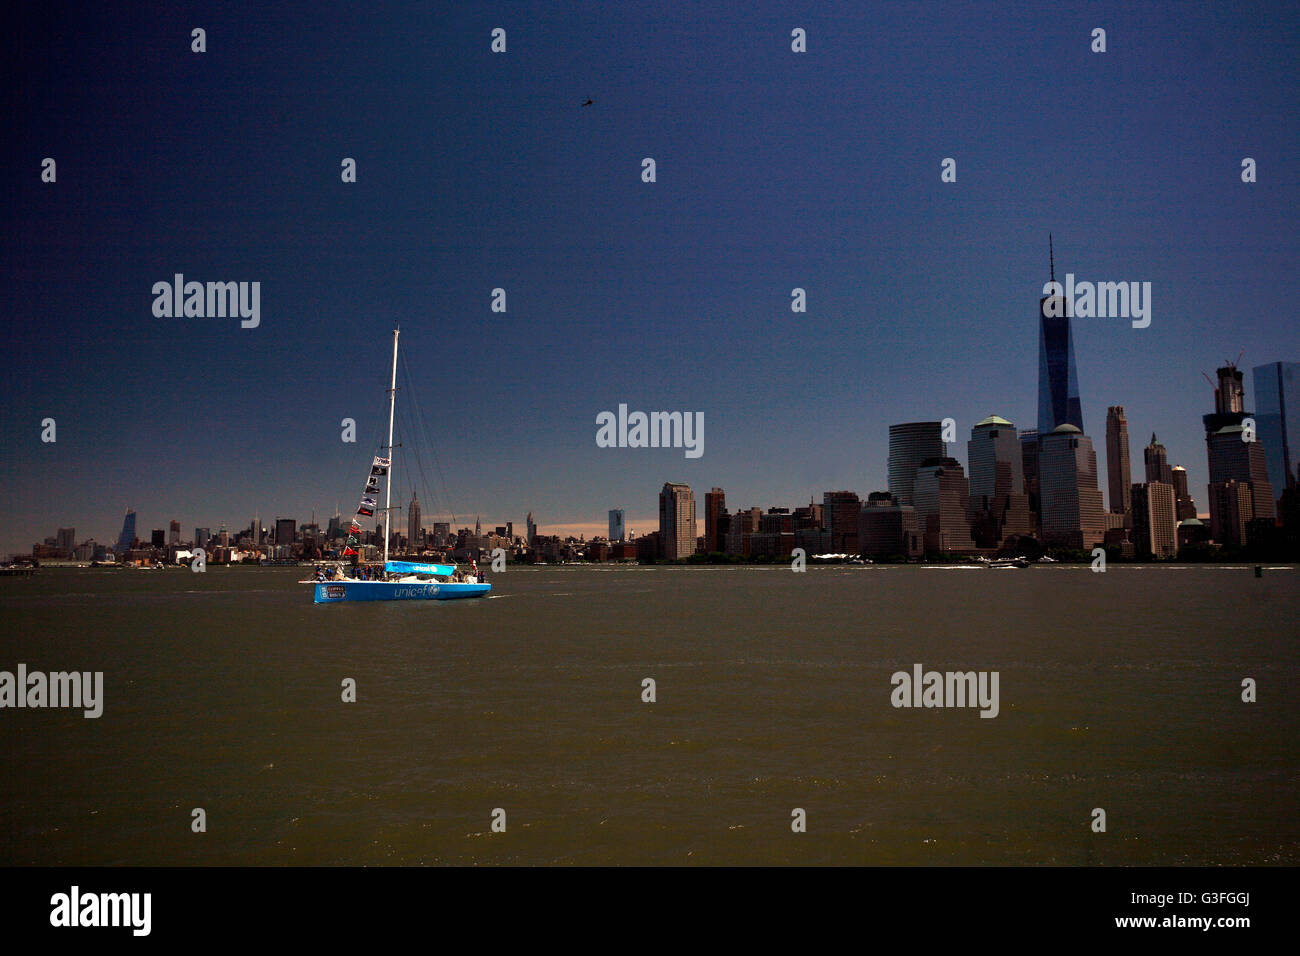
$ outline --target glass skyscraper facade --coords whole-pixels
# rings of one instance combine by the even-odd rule
[[[1069,424],[1083,431],[1080,396],[1068,303],[1063,295],[1043,296],[1039,305],[1040,335],[1038,417],[1038,434],[1045,437],[1060,425]]]
[[[1295,486],[1300,468],[1300,362],[1275,362],[1253,368],[1255,396],[1257,436],[1264,449],[1269,482],[1275,495],[1280,495],[1285,489]]]
[[[129,550],[136,537],[136,513],[132,510],[128,510],[125,516],[123,526],[117,544],[117,553],[119,557]]]
[[[945,456],[946,446],[942,439],[942,423],[938,421],[895,424],[889,427],[888,490],[898,503],[904,505],[913,505],[913,489],[917,469],[924,459]]]

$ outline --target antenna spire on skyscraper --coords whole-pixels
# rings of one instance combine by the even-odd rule
[[[1051,281],[1054,282],[1054,254],[1052,234],[1049,231],[1049,254],[1050,276]]]

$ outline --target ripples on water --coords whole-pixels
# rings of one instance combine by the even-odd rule
[[[1103,575],[1064,565],[976,575],[938,567],[812,566],[802,575],[781,567],[517,568],[496,576],[490,600],[313,606],[298,569],[212,568],[204,575],[45,570],[33,578],[0,579],[5,648],[0,668],[104,670],[106,705],[99,721],[64,711],[4,711],[0,768],[0,863],[82,864],[559,863],[1206,864],[1300,862],[1300,767],[1297,762],[1300,572],[1271,567],[1257,580],[1246,566],[1113,566]],[[893,709],[889,675],[917,663],[934,670],[999,670],[1001,715],[989,721],[973,710]],[[205,807],[209,833],[190,833],[190,809]],[[1240,703],[1242,677],[1258,681],[1259,703]],[[1090,811],[1107,809],[1109,833],[1091,834]],[[792,808],[808,810],[808,833],[790,833]],[[340,681],[356,679],[358,703],[340,703]],[[507,810],[507,833],[489,831],[493,808]],[[657,703],[640,702],[645,677],[656,679]]]

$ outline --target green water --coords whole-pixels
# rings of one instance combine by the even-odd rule
[[[1300,862],[1300,626],[1300,568],[1269,570],[1258,580],[1247,567],[1040,567],[1008,571],[908,567],[756,568],[517,568],[493,577],[494,596],[478,601],[313,605],[301,569],[209,568],[205,574],[46,569],[33,578],[0,579],[0,669],[104,671],[104,715],[96,721],[69,710],[0,709],[0,864],[77,864],[1271,864]],[[927,669],[999,671],[1000,716],[982,720],[974,709],[894,709],[889,676],[918,662]],[[1241,702],[1242,678],[1258,681],[1258,703]],[[807,833],[790,831],[794,807],[807,810]],[[206,810],[207,833],[191,832],[191,809]],[[358,702],[341,702],[343,679],[356,679]],[[1094,807],[1107,811],[1107,833],[1091,832]],[[641,702],[643,678],[656,680],[657,702]],[[505,810],[506,832],[491,832],[493,809]]]

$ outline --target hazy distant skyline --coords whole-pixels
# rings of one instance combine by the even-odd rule
[[[1214,408],[1206,374],[1243,349],[1247,407],[1254,410],[1253,366],[1300,359],[1294,309],[1279,291],[1297,262],[1300,17],[1289,5],[1161,6],[1135,3],[820,5],[810,12],[762,2],[730,10],[557,3],[386,7],[381,22],[344,5],[300,13],[199,8],[62,10],[26,5],[13,15],[7,104],[18,122],[7,142],[1,299],[11,350],[3,388],[0,556],[28,549],[63,525],[112,543],[128,506],[138,510],[140,537],[177,517],[183,533],[262,518],[350,515],[385,426],[390,330],[396,322],[447,484],[419,488],[427,525],[450,506],[462,523],[537,520],[543,530],[603,525],[608,508],[626,508],[629,527],[644,534],[665,480],[726,489],[728,507],[798,506],[833,489],[885,489],[889,424],[954,417],[961,462],[972,424],[994,413],[1025,429],[1036,422],[1038,314],[1053,233],[1057,278],[1152,282],[1152,325],[1138,330],[1121,318],[1073,321],[1085,430],[1098,450],[1099,488],[1106,489],[1105,408],[1125,406],[1135,462],[1153,430],[1187,474],[1198,511],[1207,511],[1203,415]],[[177,273],[199,281],[260,281],[261,325],[243,330],[237,318],[155,318],[151,286]],[[704,451],[596,448],[596,415],[618,407],[704,412]],[[393,498],[404,507],[417,474],[399,453]],[[207,53],[189,52],[193,27],[207,29]],[[807,290],[807,314],[790,313],[792,288]],[[357,444],[340,442],[342,418],[357,419]],[[792,28],[807,30],[808,53],[790,52]],[[507,53],[490,53],[492,28],[507,30]],[[42,158],[57,159],[57,183],[40,182]],[[340,182],[342,158],[357,159],[357,183]],[[1106,28],[1108,52],[1090,52],[1092,28]],[[1242,158],[1257,161],[1258,183],[1240,181]],[[656,159],[658,182],[641,182],[642,157]],[[508,312],[490,312],[492,289],[507,290]],[[57,443],[39,441],[44,417],[57,420]],[[939,181],[944,157],[957,159],[957,182]]]

